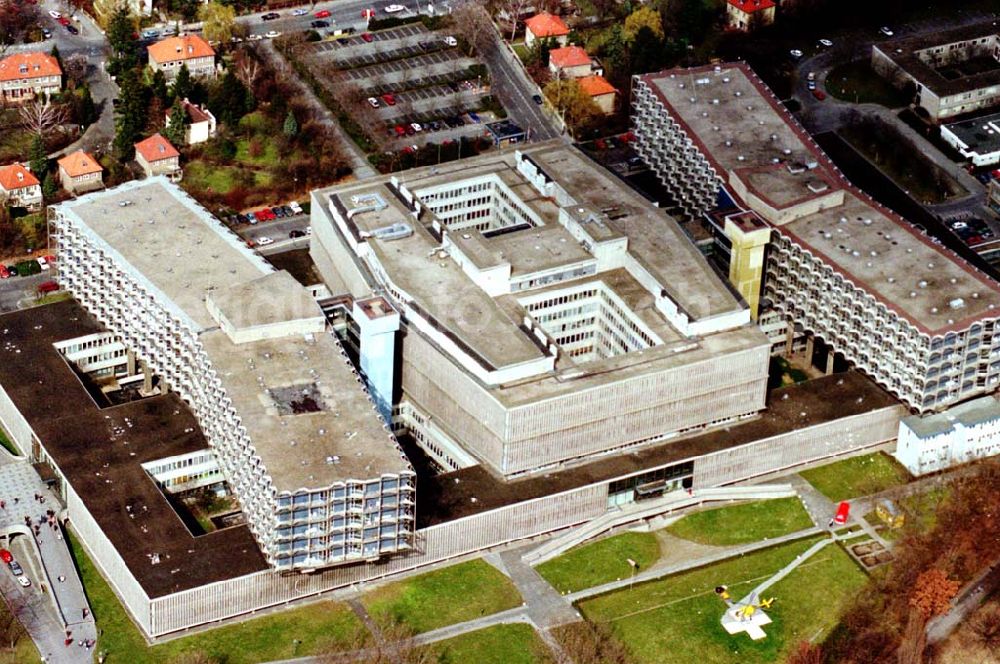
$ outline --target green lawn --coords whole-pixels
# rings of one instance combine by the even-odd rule
[[[469,633],[443,641],[432,646],[439,664],[546,664],[552,661],[550,653],[533,628],[529,625],[521,623],[503,624]]]
[[[630,558],[639,563],[639,569],[644,570],[657,561],[661,555],[659,543],[654,533],[626,532],[575,547],[557,557],[536,567],[536,571],[560,592],[573,592],[630,576],[633,572],[626,560]]]
[[[784,498],[760,501],[706,510],[688,515],[666,528],[670,534],[702,544],[724,546],[742,544],[772,538],[814,526],[813,522],[797,497]]]
[[[419,633],[519,606],[523,603],[520,595],[510,580],[483,560],[476,559],[389,584],[365,594],[361,600],[375,621],[386,626],[398,623],[414,633]]]
[[[242,139],[236,142],[237,148],[236,161],[251,167],[265,168],[277,165],[279,161],[279,155],[277,145],[271,141],[262,141],[262,145],[263,151],[256,157],[250,156],[250,140]]]
[[[224,194],[235,188],[239,182],[241,172],[246,172],[252,174],[253,178],[252,186],[268,186],[272,180],[272,173],[262,170],[246,169],[236,166],[224,166],[198,161],[190,161],[184,167],[184,178],[182,182],[190,189],[197,191],[211,191]]]
[[[337,602],[323,601],[264,617],[249,620],[149,647],[129,618],[110,587],[80,545],[75,536],[70,536],[69,541],[101,634],[95,652],[107,651],[107,662],[129,664],[169,662],[189,653],[202,653],[216,661],[236,664],[266,661],[320,653],[349,646],[364,629],[360,621],[346,605]]]
[[[588,600],[580,604],[580,610],[592,621],[610,623],[613,631],[629,648],[637,664],[688,664],[693,661],[703,664],[749,664],[779,662],[802,640],[820,638],[837,623],[843,606],[866,584],[867,577],[836,544],[828,546],[767,591],[766,596],[776,598],[768,614],[774,622],[764,627],[767,637],[754,643],[746,635],[729,636],[719,622],[725,607],[714,591],[715,586],[726,583],[734,597],[739,598],[769,576],[783,567],[820,538],[813,538],[774,547],[707,567]]]
[[[21,452],[16,447],[12,440],[8,436],[1,426],[0,428],[0,445],[13,455],[17,456],[21,456]]]
[[[907,104],[907,100],[902,93],[873,71],[868,60],[863,60],[839,65],[830,71],[826,78],[825,85],[827,92],[840,99],[856,103],[875,103],[891,108],[898,108]]]
[[[906,470],[888,455],[881,453],[853,457],[800,472],[801,476],[832,501],[839,501],[880,492],[892,487],[904,484],[910,479]]]

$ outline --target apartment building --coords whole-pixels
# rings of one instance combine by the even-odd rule
[[[941,413],[903,418],[900,423],[896,449],[893,455],[914,475],[922,475],[943,470],[966,463],[1000,454],[1000,403],[992,396],[985,396],[959,405]]]
[[[874,70],[898,88],[913,91],[915,104],[926,111],[931,120],[936,121],[1000,105],[1000,34],[994,21],[897,39],[874,44],[872,48],[871,64]]]
[[[47,53],[37,52],[28,52],[24,53],[16,53],[0,59],[0,101],[11,103],[29,101],[40,95],[49,95],[58,94],[62,88],[62,72],[57,59]]]
[[[281,570],[310,571],[334,565],[372,560],[412,549],[415,474],[335,337],[327,331],[325,318],[312,296],[285,271],[276,271],[178,187],[160,175],[50,208],[51,237],[59,252],[59,283],[156,377],[148,385],[152,392],[175,392],[190,406],[225,478],[240,503],[251,533],[271,567]]]
[[[824,342],[837,353],[917,411],[940,411],[960,401],[995,390],[1000,380],[1000,338],[994,334],[1000,312],[1000,289],[995,282],[850,184],[746,64],[726,64],[634,77],[633,120],[637,149],[688,215],[705,218],[723,240],[719,247],[729,255],[729,280],[750,304],[755,316],[777,310],[793,325]]]
[[[763,410],[770,343],[751,322],[748,308],[706,262],[675,221],[573,149],[553,142],[313,192],[311,254],[331,293],[357,298],[378,294],[390,301],[405,323],[396,425],[409,429],[443,468],[456,469],[471,455],[505,478],[535,472],[618,450],[662,442],[678,435],[751,417]]]
[[[168,37],[147,47],[150,69],[163,71],[168,81],[176,77],[182,66],[186,66],[191,76],[215,76],[215,51],[206,41],[194,33],[180,36]]]

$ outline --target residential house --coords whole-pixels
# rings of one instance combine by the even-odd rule
[[[79,150],[58,160],[60,182],[64,189],[73,194],[77,194],[98,189],[103,187],[102,173],[103,169],[94,157],[80,150]]]
[[[180,70],[185,64],[192,76],[215,76],[215,51],[206,41],[197,35],[192,34],[166,38],[147,47],[150,68],[162,70],[168,80],[172,80]]]
[[[215,117],[208,109],[191,103],[186,98],[181,102],[188,116],[188,125],[185,130],[185,144],[193,145],[206,142],[215,136],[217,124]],[[170,111],[166,115],[166,122],[170,121]]]
[[[134,145],[136,161],[142,169],[146,177],[152,177],[158,175],[166,175],[171,181],[176,182],[181,179],[182,173],[179,163],[180,153],[171,143],[160,134],[156,133]]]
[[[531,47],[537,40],[546,39],[552,39],[561,46],[566,46],[570,30],[562,19],[546,12],[535,15],[525,21],[525,45]]]
[[[554,79],[580,78],[592,75],[602,75],[603,71],[581,46],[567,46],[553,49],[549,53],[549,69]]]
[[[774,23],[777,4],[772,0],[728,0],[727,7],[727,26],[732,29],[747,31]]]
[[[612,114],[615,109],[615,105],[618,92],[616,88],[609,83],[602,75],[592,75],[579,79],[579,83],[582,90],[591,97],[594,102],[601,110],[605,115]]]
[[[18,163],[14,163],[9,165],[0,167],[0,202],[12,207],[22,207],[34,211],[41,208],[43,200],[40,182],[34,174],[24,165]]]
[[[15,53],[0,60],[0,102],[20,102],[30,100],[41,94],[51,95],[60,92],[62,88],[62,72],[57,59],[47,53],[37,52]]]

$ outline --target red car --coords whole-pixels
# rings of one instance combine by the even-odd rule
[[[397,137],[402,137],[406,135],[406,128],[401,125],[396,125],[394,129]]]
[[[68,18],[64,17],[61,17],[57,19],[58,23],[63,26],[69,26],[71,22]]]
[[[0,558],[4,563],[8,564],[13,561],[13,556],[8,550],[4,549],[0,549]]]
[[[361,38],[366,42],[371,42],[375,39],[374,38],[372,34],[366,32],[361,35]]]
[[[6,266],[2,265],[0,265],[0,279],[6,279],[10,277],[10,274]]]
[[[833,522],[839,525],[845,525],[849,517],[850,505],[847,501],[839,503]]]
[[[380,98],[389,106],[395,106],[396,102],[393,94],[385,94]]]
[[[57,282],[53,281],[47,281],[40,284],[37,290],[41,293],[50,293],[58,291],[59,289]]]
[[[56,261],[56,257],[52,255],[46,255],[44,257],[49,264],[54,264]]]
[[[822,101],[826,98],[826,95],[822,90],[816,89],[812,91],[813,96],[814,96],[817,100]]]
[[[275,219],[275,216],[269,209],[265,208],[259,211],[255,212],[255,214],[258,220],[269,221]]]
[[[331,16],[331,12],[328,10],[320,10],[314,14],[315,18],[321,19],[323,18],[327,18]]]

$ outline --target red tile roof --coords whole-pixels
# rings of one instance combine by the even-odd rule
[[[729,4],[737,8],[746,13],[750,13],[771,8],[776,6],[774,0],[729,0]]]
[[[204,57],[214,57],[215,51],[206,41],[197,35],[187,35],[167,38],[147,47],[149,56],[157,63],[185,60]]]
[[[160,134],[156,133],[146,139],[135,144],[134,146],[136,153],[141,155],[147,163],[151,163],[161,160],[178,157],[179,153],[175,147]]]
[[[559,68],[575,67],[576,66],[589,65],[592,61],[590,57],[584,49],[578,46],[568,46],[550,50],[549,55],[550,63]]]
[[[39,180],[24,166],[18,163],[14,163],[6,166],[0,167],[0,188],[9,192],[17,189],[40,185]]]
[[[526,20],[525,25],[532,33],[537,38],[557,37],[569,34],[570,30],[562,19],[551,14],[543,12],[536,15]]]
[[[603,76],[595,75],[577,79],[584,92],[593,97],[609,94],[613,94],[617,93],[617,89],[610,84]]]
[[[61,76],[62,72],[56,59],[49,54],[38,52],[27,52],[12,55],[0,60],[0,81],[21,80],[19,79],[53,76]]]
[[[188,115],[192,123],[197,123],[209,121],[209,115],[200,107],[195,104],[190,103],[187,99],[182,100],[182,104]]]
[[[103,171],[103,169],[95,159],[90,155],[82,151],[77,151],[58,160],[59,167],[63,170],[71,177],[77,177],[88,174]]]

